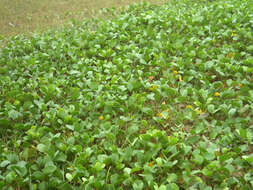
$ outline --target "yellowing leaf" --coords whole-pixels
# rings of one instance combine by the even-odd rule
[[[159,111],[159,113],[157,113],[157,117],[162,117],[162,115]]]
[[[149,77],[149,82],[153,82],[151,81],[155,78],[152,76]]]
[[[215,92],[214,96],[218,97],[219,95],[220,97],[220,93],[219,92]]]
[[[157,89],[159,87],[157,85],[153,85],[152,87],[153,89]]]
[[[233,58],[232,59],[235,57],[235,53],[231,52],[227,54],[228,59],[229,58]]]
[[[237,36],[236,31],[233,31],[231,36],[234,37],[236,37]]]
[[[187,105],[186,108],[189,109],[193,109],[193,106],[191,105]]]
[[[199,110],[196,110],[196,112],[199,116],[200,115],[205,113],[200,109],[197,109]]]
[[[181,75],[179,75],[179,81],[182,82],[183,80]]]
[[[147,164],[149,165],[147,166],[151,167],[155,164],[152,162],[151,162]]]

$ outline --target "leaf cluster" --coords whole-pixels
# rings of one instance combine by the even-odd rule
[[[184,0],[169,2],[163,5],[151,5],[144,3],[130,6],[114,18],[106,20],[85,20],[82,24],[57,31],[50,31],[27,38],[20,36],[13,37],[7,46],[1,50],[0,61],[0,189],[31,189],[35,190],[58,189],[64,190],[79,189],[130,189],[139,190],[143,189],[162,190],[196,189],[207,190],[241,189],[248,190],[253,189],[253,66],[253,1],[241,0],[195,1]]]

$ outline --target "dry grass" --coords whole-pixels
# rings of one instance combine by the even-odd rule
[[[94,1],[86,0],[10,0],[0,0],[0,39],[2,35],[6,37],[11,36],[18,34],[26,34],[30,32],[37,32],[42,31],[48,28],[57,27],[68,22],[69,20],[74,18],[80,20],[84,18],[90,17],[94,17],[97,15],[97,11],[101,8],[119,7],[128,5],[135,2],[139,2],[142,0],[92,0]],[[161,3],[167,0],[146,0],[152,3]]]

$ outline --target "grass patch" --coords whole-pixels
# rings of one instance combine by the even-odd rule
[[[138,4],[122,11],[118,16],[107,20],[84,20],[81,24],[55,31],[49,31],[39,35],[35,34],[28,38],[21,36],[14,36],[0,53],[0,132],[1,136],[0,147],[0,189],[67,189],[132,189],[136,190],[147,189],[157,190],[200,189],[210,190],[237,189],[251,190],[253,186],[252,166],[253,162],[253,64],[252,1],[236,0],[207,2],[183,0],[179,2],[173,0],[163,5]]]

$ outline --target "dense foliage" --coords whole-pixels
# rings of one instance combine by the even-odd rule
[[[20,36],[14,37],[1,52],[0,63],[0,132],[1,136],[0,153],[0,189],[59,189],[63,190],[74,189],[133,189],[176,190],[180,189],[223,190],[233,189],[248,190],[253,189],[253,29],[253,0],[203,1],[183,0],[170,2],[159,6],[143,4],[131,6],[116,17],[105,21],[84,21],[83,24],[59,31],[48,32],[28,38]]]

